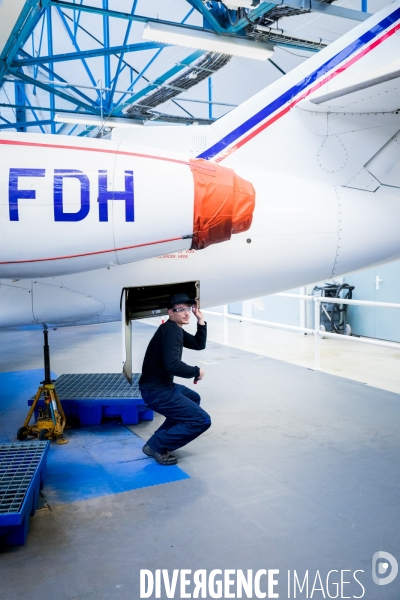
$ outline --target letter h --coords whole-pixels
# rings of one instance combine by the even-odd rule
[[[108,222],[108,200],[125,200],[125,218],[126,222],[134,222],[134,182],[133,171],[125,171],[125,191],[120,191],[108,190],[108,178],[107,171],[99,170],[99,195],[98,199],[99,205],[99,222]]]

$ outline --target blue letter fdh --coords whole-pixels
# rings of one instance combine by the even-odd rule
[[[126,222],[134,222],[134,182],[133,171],[125,171],[125,190],[122,191],[108,190],[108,178],[107,171],[101,170],[99,172],[99,195],[98,199],[99,205],[99,222],[108,222],[108,200],[121,200],[125,201],[125,218]]]

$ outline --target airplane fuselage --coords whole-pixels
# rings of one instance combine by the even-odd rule
[[[241,175],[251,180],[255,188],[257,200],[252,227],[246,232],[233,236],[231,240],[199,251],[171,252],[145,260],[136,261],[126,265],[112,266],[81,273],[34,279],[1,280],[0,297],[3,308],[0,317],[1,327],[42,323],[61,325],[105,322],[121,319],[120,299],[122,288],[200,280],[201,304],[204,308],[265,295],[333,277],[377,263],[400,257],[400,240],[398,234],[398,224],[400,220],[400,204],[397,192],[385,187],[373,194],[353,189],[338,188],[327,183],[283,175],[251,170],[242,170]]]

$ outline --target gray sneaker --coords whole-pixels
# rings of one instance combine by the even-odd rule
[[[162,454],[155,451],[147,444],[145,444],[142,449],[143,453],[150,457],[154,458],[160,465],[168,466],[177,464],[177,460],[176,456],[175,456],[168,452],[168,451]]]

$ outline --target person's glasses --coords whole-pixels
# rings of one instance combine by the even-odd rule
[[[177,308],[173,308],[172,311],[175,312],[180,313],[185,312],[190,313],[192,309],[190,308],[186,308],[181,307]]]

